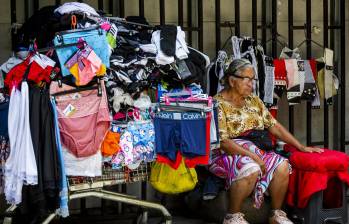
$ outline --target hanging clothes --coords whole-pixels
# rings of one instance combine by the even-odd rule
[[[290,105],[294,105],[300,103],[301,92],[300,91],[300,78],[298,68],[297,60],[295,59],[287,59],[286,58],[285,63],[287,74],[287,98],[289,102]]]
[[[11,149],[9,157],[6,162],[5,167],[5,187],[4,191],[7,202],[13,204],[18,204],[22,202],[22,191],[23,185],[38,185],[38,170],[35,158],[29,120],[29,91],[27,82],[23,81],[21,85],[21,92],[15,87],[12,88],[9,108],[8,124],[8,129]]]
[[[60,199],[59,199],[61,171],[56,140],[54,121],[54,114],[50,99],[49,93],[46,88],[40,88],[35,85],[30,85],[29,93],[30,111],[29,115],[30,121],[30,126],[34,153],[37,166],[38,178],[38,184],[34,186],[23,186],[23,201],[19,207],[22,216],[31,223],[41,222],[49,214],[56,211],[59,206]]]
[[[339,86],[339,82],[338,78],[334,75],[333,70],[333,51],[329,49],[326,48],[324,51],[324,57],[318,60],[318,64],[317,71],[318,69],[317,80],[317,84],[319,89],[320,95],[322,99],[325,99],[327,104],[332,104],[333,99],[332,98],[335,94],[336,96]]]
[[[60,136],[56,106],[54,99],[51,99],[52,111],[53,111],[54,119],[55,134],[56,138],[57,152],[59,162],[60,170],[60,183],[59,187],[60,193],[59,191],[60,202],[60,206],[57,212],[60,216],[64,218],[69,216],[68,199],[68,189],[67,178],[65,168],[63,155]]]
[[[8,119],[9,101],[9,97],[5,96],[4,97],[2,93],[0,93],[0,193],[3,193],[5,184],[4,181],[5,175],[4,177],[5,171],[5,164],[8,157],[10,153],[10,145],[8,133]]]
[[[97,152],[110,125],[110,120],[107,99],[106,92],[103,81],[101,81],[101,96],[98,96],[98,89],[93,89],[55,97],[57,107],[60,132],[63,146],[66,148],[77,157],[85,157],[93,155]],[[75,89],[74,87],[64,84],[60,88],[57,82],[52,82],[50,86],[50,93],[52,94]]]
[[[284,47],[281,52],[279,58],[280,59],[296,59],[301,60],[301,56],[299,48],[291,49],[287,47]]]

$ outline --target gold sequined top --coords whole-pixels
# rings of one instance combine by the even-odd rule
[[[240,108],[236,108],[223,98],[222,94],[218,94],[214,97],[218,102],[218,118],[219,128],[220,140],[231,139],[238,136],[242,133],[249,130],[262,130],[274,126],[277,122],[270,113],[258,96],[252,95],[245,98],[246,102],[244,106]]]

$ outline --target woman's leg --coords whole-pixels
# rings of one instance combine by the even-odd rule
[[[229,204],[229,208],[228,212],[233,214],[241,211],[241,206],[244,200],[245,199],[251,194],[254,189],[259,173],[259,171],[257,171],[239,180],[233,182],[229,190],[230,197]]]
[[[281,209],[287,191],[289,179],[289,165],[288,161],[284,161],[277,167],[273,175],[272,181],[271,182],[269,186],[269,189],[272,200],[271,206],[273,210],[277,209]]]

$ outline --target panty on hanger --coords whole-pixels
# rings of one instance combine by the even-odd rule
[[[314,99],[316,95],[317,89],[315,82],[315,81],[311,67],[309,60],[305,60],[304,63],[305,76],[304,83],[304,89],[301,98],[310,102],[312,102]]]
[[[287,73],[286,69],[285,60],[283,59],[274,59],[273,62],[275,69],[274,73],[275,77],[274,84],[275,82],[275,87],[274,91],[276,95],[280,98],[281,98],[284,91],[286,90],[287,82],[286,83]]]
[[[282,59],[301,59],[301,57],[300,50],[297,48],[291,50],[290,48],[286,47],[284,47],[281,52],[279,58]]]
[[[298,67],[297,60],[295,59],[286,59],[285,62],[287,74],[287,98],[289,102],[290,105],[292,105],[300,103],[300,98],[301,94],[300,89],[300,78],[298,72]]]

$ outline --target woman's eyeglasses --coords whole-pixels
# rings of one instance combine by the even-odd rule
[[[258,79],[254,77],[250,78],[251,77],[245,77],[233,74],[229,74],[232,76],[237,78],[242,79],[242,81],[246,82],[251,81],[251,82],[256,81],[258,81]]]

